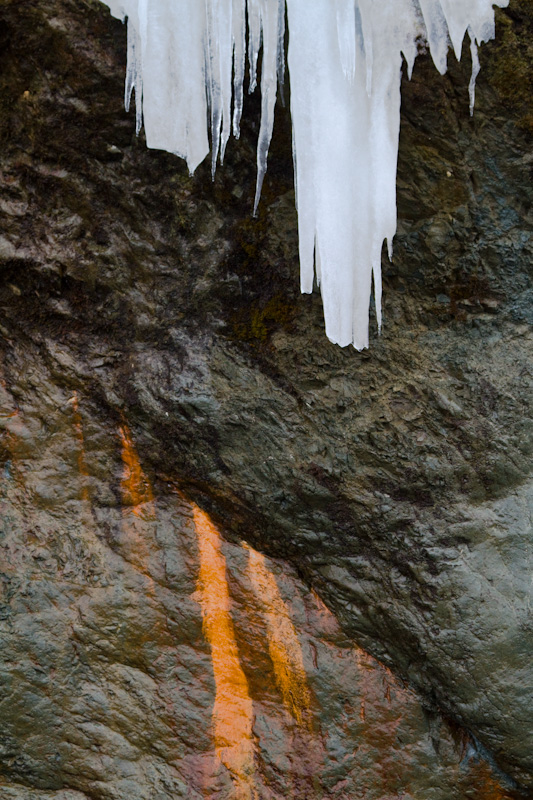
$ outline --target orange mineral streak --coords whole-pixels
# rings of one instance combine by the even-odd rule
[[[122,548],[123,556],[134,565],[137,570],[145,576],[145,591],[148,597],[156,597],[155,584],[152,576],[153,560],[155,555],[153,545],[154,528],[156,521],[156,508],[152,488],[148,479],[143,470],[128,426],[124,423],[119,429],[122,446],[121,454],[123,466],[122,480],[120,485],[122,504],[122,530],[125,536]]]
[[[230,771],[235,783],[236,797],[240,800],[254,800],[257,796],[254,785],[254,749],[252,737],[253,710],[246,677],[240,663],[234,628],[230,613],[230,599],[226,573],[226,561],[221,549],[221,537],[211,520],[193,503],[193,513],[199,548],[200,564],[198,584],[205,636],[210,644],[216,692],[213,713],[215,749],[219,761]]]
[[[469,773],[470,783],[476,787],[474,793],[470,796],[475,800],[511,800],[515,796],[509,793],[499,782],[488,764],[483,761],[472,764]]]
[[[359,647],[355,646],[354,651],[358,669],[361,680],[360,705],[360,711],[359,716],[362,723],[366,722],[366,709],[367,697],[370,693],[370,688],[372,681],[372,674],[371,667],[369,663],[367,653]]]
[[[134,515],[145,520],[155,520],[155,508],[153,492],[149,481],[142,469],[128,426],[124,423],[119,429],[122,446],[123,475],[121,483],[122,497],[123,504],[130,507]]]
[[[0,410],[0,431],[1,435],[0,442],[6,449],[9,454],[13,473],[16,477],[17,482],[23,482],[22,478],[22,474],[19,468],[19,461],[24,457],[24,448],[20,448],[21,433],[24,433],[25,428],[20,415],[18,409],[6,408],[2,407]]]
[[[269,651],[275,675],[285,706],[295,718],[299,724],[309,728],[311,720],[310,707],[311,696],[309,691],[300,643],[286,604],[282,598],[274,576],[267,566],[265,556],[249,547],[249,575],[253,590],[257,598],[266,623]]]
[[[70,402],[73,412],[73,419],[75,431],[79,446],[77,463],[79,472],[82,479],[82,485],[81,494],[83,502],[89,502],[90,498],[88,483],[88,473],[86,459],[83,430],[81,415],[79,409],[79,401],[77,392],[74,392]]]

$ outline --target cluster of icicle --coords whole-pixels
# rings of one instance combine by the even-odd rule
[[[138,130],[144,120],[147,145],[183,156],[192,172],[210,151],[208,131],[210,118],[212,166],[222,159],[231,130],[238,137],[243,100],[246,51],[248,55],[250,90],[256,86],[258,57],[262,46],[261,92],[262,114],[257,153],[258,168],[256,208],[266,168],[278,85],[284,74],[285,10],[290,34],[288,50],[302,292],[311,292],[315,274],[322,293],[327,337],[342,346],[353,343],[357,350],[368,346],[368,318],[373,277],[376,316],[381,327],[381,256],[383,241],[387,240],[389,251],[396,228],[396,176],[400,115],[400,85],[403,58],[410,76],[421,42],[429,46],[436,68],[444,74],[450,40],[459,59],[465,34],[469,33],[473,66],[469,100],[473,109],[476,76],[479,70],[477,44],[494,37],[494,5],[505,7],[509,0],[235,0],[104,0],[115,17],[128,19],[128,59],[126,85],[126,107],[135,89]]]

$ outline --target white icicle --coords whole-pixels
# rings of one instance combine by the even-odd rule
[[[128,19],[127,50],[127,65],[125,87],[125,109],[129,112],[132,93],[135,92],[136,114],[136,132],[137,134],[141,131],[143,117],[142,110],[142,82],[143,78],[142,67],[142,43],[139,31],[139,21],[136,7],[135,9],[131,9]]]
[[[480,65],[477,44],[473,33],[469,27],[469,33],[471,41],[470,45],[472,64],[472,72],[469,86],[470,108],[470,114],[473,115],[475,103],[475,96],[476,80],[480,70]]]
[[[357,56],[357,50],[356,11],[354,2],[345,2],[345,0],[334,0],[336,5],[337,25],[337,32],[340,54],[344,75],[350,82],[354,80],[356,68]]]
[[[254,92],[257,82],[257,67],[258,59],[261,43],[261,0],[247,0],[247,12],[249,35],[248,51],[250,80],[249,91]]]
[[[254,206],[254,215],[257,211],[264,177],[266,172],[268,151],[272,135],[278,76],[283,63],[278,54],[283,49],[284,27],[284,13],[285,9],[284,0],[260,0],[260,12],[263,46],[262,73],[261,80],[262,105],[261,122],[257,148],[257,182]]]
[[[233,0],[233,15],[232,19],[233,31],[234,59],[234,77],[233,90],[234,94],[233,125],[233,134],[237,139],[240,134],[240,122],[242,114],[243,104],[243,88],[245,68],[245,0]]]
[[[450,41],[458,59],[468,30],[473,71],[469,87],[471,113],[474,107],[476,79],[479,71],[478,45],[494,36],[494,5],[505,7],[509,0],[235,0],[104,0],[115,17],[128,20],[128,59],[126,83],[126,108],[134,90],[138,130],[144,118],[147,145],[182,155],[192,172],[208,153],[208,121],[210,117],[212,168],[222,159],[231,130],[238,137],[242,108],[246,52],[245,31],[247,25],[250,92],[256,87],[259,52],[263,48],[261,75],[262,111],[257,150],[258,173],[254,210],[259,202],[273,126],[277,87],[283,80],[285,7],[288,15],[294,163],[302,292],[312,292],[315,274],[322,293],[327,336],[334,342],[359,348],[368,347],[368,312],[373,281],[377,321],[381,328],[381,252],[386,239],[390,257],[396,226],[396,176],[400,114],[401,57],[405,58],[410,78],[421,37],[427,41],[437,70],[445,72]]]

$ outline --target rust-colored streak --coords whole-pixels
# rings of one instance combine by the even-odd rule
[[[125,536],[122,549],[124,555],[146,579],[145,592],[150,596],[154,597],[156,593],[152,574],[153,538],[156,509],[152,488],[148,479],[143,470],[128,426],[124,423],[119,429],[122,446],[121,454],[123,467],[121,484],[122,514],[122,529]]]
[[[515,795],[509,793],[498,781],[489,764],[483,761],[479,761],[472,764],[469,771],[470,784],[474,786],[474,792],[471,796],[477,800],[511,800]]]
[[[239,800],[253,800],[256,796],[254,785],[254,750],[252,736],[253,710],[246,677],[240,663],[234,628],[230,613],[230,598],[226,575],[226,561],[221,549],[221,536],[206,514],[193,504],[193,513],[199,548],[200,566],[198,583],[205,635],[210,644],[216,692],[213,713],[215,748],[217,757],[232,775]]]
[[[155,519],[155,509],[153,493],[148,479],[142,469],[128,426],[124,423],[119,429],[122,446],[123,475],[121,483],[122,501],[125,506],[130,506],[133,514],[146,520]]]
[[[409,706],[409,695],[386,667],[380,665],[362,649],[355,647],[355,655],[359,676],[360,718],[363,727],[360,733],[362,747],[373,753],[377,761],[374,776],[375,783],[381,792],[380,797],[387,798],[396,798],[409,788],[407,783],[408,773],[405,767],[395,756],[397,744],[397,731]]]
[[[309,727],[311,722],[310,707],[311,698],[306,675],[300,643],[286,604],[282,598],[274,576],[267,566],[264,556],[249,547],[249,573],[252,586],[261,608],[266,623],[269,651],[275,675],[285,706],[300,724]]]
[[[88,473],[85,450],[82,421],[79,406],[79,401],[77,392],[75,391],[70,401],[73,411],[73,419],[75,431],[79,446],[77,459],[78,467],[82,482],[81,494],[83,502],[89,502],[90,498],[88,483]]]

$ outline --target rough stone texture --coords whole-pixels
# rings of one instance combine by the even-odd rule
[[[468,59],[442,79],[427,58],[421,60],[404,92],[398,187],[400,221],[393,264],[385,263],[385,325],[367,353],[334,347],[324,336],[319,295],[299,297],[288,113],[280,111],[258,220],[251,220],[258,102],[249,102],[241,140],[228,148],[227,161],[212,185],[206,164],[190,179],[183,164],[167,154],[146,151],[122,109],[125,31],[97,2],[61,0],[1,1],[0,6],[1,203],[0,244],[1,363],[5,386],[16,404],[37,403],[44,383],[56,388],[59,406],[75,390],[96,421],[87,442],[127,416],[146,472],[161,482],[168,478],[217,520],[233,543],[245,539],[258,549],[288,562],[334,613],[346,633],[424,695],[426,705],[465,726],[523,787],[533,787],[531,563],[532,476],[531,133],[533,129],[531,47],[533,3],[523,0],[498,13],[498,40],[482,48],[475,117],[468,117]],[[64,486],[51,480],[53,458],[49,456],[32,484],[45,529],[54,527],[54,508],[73,476],[64,468]],[[91,563],[106,553],[84,545],[83,525],[69,517],[66,505],[57,523],[60,532],[73,525],[72,544],[64,563],[92,580]],[[105,460],[87,462],[90,501],[95,508],[114,505]],[[102,612],[120,626],[139,600],[134,580],[125,601],[103,592]],[[37,708],[69,693],[48,683],[31,696]],[[35,413],[45,438],[50,417],[44,401]],[[8,774],[15,781],[42,768],[32,763]],[[41,629],[35,616],[28,638],[38,646]],[[5,763],[21,754],[24,730]],[[22,511],[8,498],[5,518]],[[63,784],[32,784],[47,791]],[[158,738],[148,726],[138,735]],[[6,624],[17,624],[9,605]]]
[[[104,419],[69,390],[61,389],[43,368],[36,391],[24,385],[24,399],[16,402],[9,391],[0,391],[3,462],[0,539],[2,544],[0,623],[2,666],[0,673],[0,799],[5,800],[162,800],[208,798],[253,800],[305,800],[402,797],[406,800],[512,800],[466,734],[423,708],[415,694],[343,635],[333,615],[283,562],[270,561],[241,544],[223,543],[199,512],[168,482],[151,486],[141,466],[127,424]],[[226,630],[220,604],[215,622],[225,638],[221,664],[202,618],[205,594],[230,595],[232,627]],[[238,752],[217,756],[217,712],[232,728],[228,743]],[[224,577],[218,582],[208,538],[222,554]],[[236,660],[231,662],[231,639],[236,645]],[[239,685],[238,670],[244,670],[244,685]],[[243,724],[247,706],[250,725]]]

